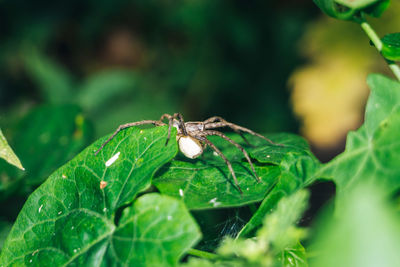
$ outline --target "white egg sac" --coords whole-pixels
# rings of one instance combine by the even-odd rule
[[[181,136],[178,142],[180,151],[187,157],[193,159],[199,156],[203,153],[203,148],[200,142],[192,137],[188,136]]]

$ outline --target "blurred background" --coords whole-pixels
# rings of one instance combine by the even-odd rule
[[[311,143],[313,149],[322,161],[327,161],[343,150],[346,133],[362,124],[364,107],[368,94],[365,78],[372,71],[391,74],[357,24],[329,19],[309,0],[284,0],[280,1],[250,0],[183,0],[45,1],[12,0],[0,2],[0,127],[27,171],[23,172],[0,161],[0,198],[4,220],[13,221],[27,195],[55,170],[96,139],[114,131],[119,124],[145,119],[157,119],[164,113],[181,112],[187,120],[203,120],[216,114],[261,133],[288,131],[301,134]],[[379,21],[370,20],[380,36],[399,29],[400,17],[394,12],[400,8],[399,0],[394,0],[391,7]]]

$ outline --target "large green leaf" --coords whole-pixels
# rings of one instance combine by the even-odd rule
[[[30,187],[35,187],[50,175],[55,169],[64,164],[86,146],[90,140],[92,132],[90,126],[77,106],[69,105],[62,105],[60,106],[44,106],[34,109],[17,124],[16,128],[12,130],[13,134],[10,141],[21,160],[24,164],[26,171],[22,172],[7,166],[2,162],[0,162],[0,174],[3,178],[0,182],[0,188],[2,199],[15,190],[31,192]]]
[[[28,199],[18,217],[4,246],[0,260],[0,265],[17,265],[33,263],[37,266],[58,266],[70,263],[89,266],[98,265],[109,257],[116,259],[115,265],[123,265],[131,259],[141,255],[129,255],[133,246],[138,252],[148,251],[150,256],[157,251],[161,253],[159,257],[165,257],[165,251],[170,247],[188,249],[174,242],[190,245],[198,239],[198,233],[192,223],[185,223],[185,220],[191,220],[189,216],[176,214],[177,210],[185,213],[183,206],[176,207],[170,200],[153,196],[151,201],[146,198],[124,213],[118,227],[113,222],[117,209],[133,200],[136,195],[150,186],[151,178],[156,170],[175,156],[177,152],[175,137],[176,131],[172,132],[171,140],[166,147],[167,127],[158,127],[146,130],[131,128],[120,132],[96,157],[94,153],[106,139],[100,139],[51,175]],[[146,233],[154,233],[152,227],[147,228],[149,220],[153,222],[156,232],[154,239],[159,235],[166,239],[156,245]],[[166,214],[171,223],[164,222],[165,216],[161,216],[161,221],[154,220],[159,214],[138,210],[149,209],[157,210],[158,205],[161,214]],[[143,232],[133,232],[138,237],[149,237],[149,240],[142,238],[135,239],[133,233],[126,241],[124,236],[129,235],[133,225],[137,225]],[[182,250],[171,256],[167,262],[176,261]],[[160,202],[165,202],[170,209],[162,212]],[[171,231],[182,224],[188,227],[178,232]],[[193,234],[180,237],[187,230],[194,230]],[[113,253],[114,245],[120,249]],[[116,238],[111,238],[115,231]],[[166,224],[167,230],[161,227]],[[153,200],[155,205],[150,204]]]
[[[216,163],[198,160],[195,163],[175,160],[170,164],[163,168],[164,173],[157,177],[154,181],[155,186],[164,194],[170,195],[183,200],[189,209],[202,209],[207,208],[241,206],[250,203],[260,201],[264,198],[265,194],[273,187],[279,174],[279,167],[275,166],[255,167],[256,171],[262,181],[258,182],[252,173],[247,163],[234,162],[233,168],[237,176],[239,184],[243,192],[242,196],[233,182],[229,171],[224,162]]]
[[[198,227],[194,220],[189,213],[183,203],[167,196],[162,196],[158,194],[147,194],[137,200],[133,206],[125,210],[118,227],[114,233],[111,240],[110,248],[107,253],[108,262],[104,266],[119,266],[118,261],[129,266],[174,266],[185,251],[192,246],[199,240],[201,235]]]
[[[354,193],[347,198],[340,213],[335,216],[326,212],[318,222],[313,241],[307,250],[313,252],[314,257],[310,257],[310,266],[317,267],[323,266],[325,267],[348,266],[355,267],[398,266],[400,259],[400,219],[398,215],[398,208],[395,208],[388,204],[384,193],[374,186],[363,184],[354,191]],[[377,180],[381,179],[378,175]]]
[[[24,168],[21,163],[19,159],[15,154],[11,147],[9,145],[0,128],[0,158],[2,158],[6,160],[9,163],[17,167],[22,170],[24,170]]]
[[[316,175],[320,177],[331,177],[335,182],[337,186],[338,201],[340,202],[342,198],[350,194],[355,187],[360,183],[367,182],[377,187],[382,187],[389,192],[392,192],[400,187],[400,170],[397,163],[400,162],[400,140],[399,136],[400,122],[400,84],[381,75],[371,75],[368,79],[368,83],[371,89],[371,94],[367,105],[364,125],[358,131],[348,133],[345,151],[323,167]],[[344,206],[339,204],[341,208]]]
[[[253,160],[257,175],[261,178],[261,182],[257,182],[242,152],[228,142],[217,137],[209,139],[217,145],[233,164],[233,167],[238,179],[239,185],[244,194],[240,194],[225,163],[219,156],[207,151],[202,160],[195,160],[191,161],[186,159],[176,160],[165,166],[156,176],[153,183],[162,193],[183,199],[189,209],[197,209],[241,206],[249,203],[262,201],[268,193],[278,184],[283,184],[282,187],[289,187],[291,191],[303,184],[306,178],[295,175],[287,175],[285,165],[294,165],[293,158],[298,158],[301,163],[300,155],[309,157],[310,152],[307,145],[303,139],[290,134],[278,134],[269,136],[277,144],[273,145],[259,138],[248,135],[245,136],[253,146],[246,145],[238,135],[228,135],[240,144],[257,160]]]

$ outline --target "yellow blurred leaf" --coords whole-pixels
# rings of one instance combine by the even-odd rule
[[[292,89],[292,103],[295,114],[301,119],[302,125],[301,130],[303,135],[316,146],[323,148],[334,147],[339,141],[343,140],[349,130],[356,129],[362,122],[364,105],[369,92],[366,83],[366,75],[373,71],[387,72],[387,67],[373,46],[369,46],[369,41],[358,24],[335,20],[325,16],[310,24],[299,44],[300,52],[309,59],[309,63],[296,69],[290,78],[289,82]],[[395,10],[400,10],[400,2],[393,2],[391,7],[382,19],[372,23],[375,29],[387,32],[400,26],[400,16],[395,15]]]

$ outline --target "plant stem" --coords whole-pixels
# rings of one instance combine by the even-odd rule
[[[194,256],[202,258],[211,260],[215,260],[220,258],[220,256],[216,255],[216,254],[200,250],[194,249],[190,249],[188,252],[188,254]]]
[[[392,62],[390,64],[389,62],[389,67],[392,71],[399,81],[400,81],[400,69],[398,65],[396,63]]]
[[[363,20],[360,25],[372,42],[378,51],[381,52],[383,47],[383,44],[381,40],[374,30],[367,21]],[[400,81],[400,68],[395,62],[385,59],[389,67],[392,71],[395,77]]]

